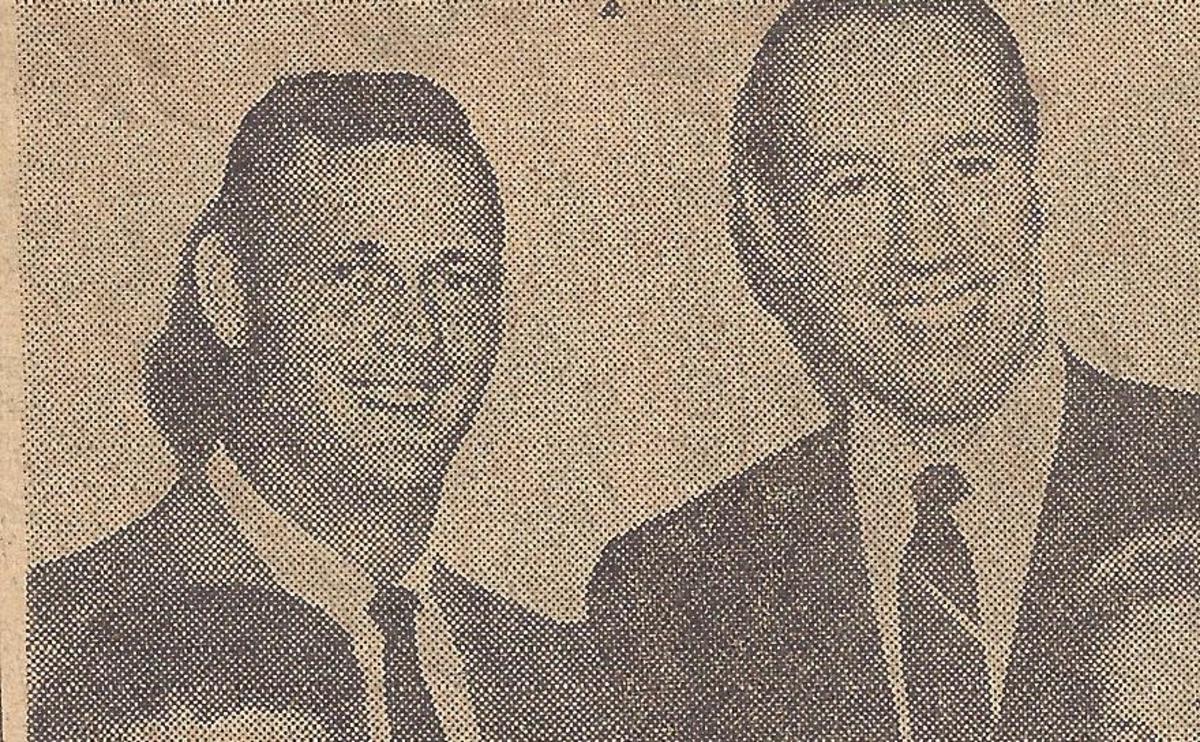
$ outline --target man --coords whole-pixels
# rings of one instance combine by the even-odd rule
[[[693,740],[1070,739],[1076,730],[1076,636],[1068,631],[1072,588],[1095,560],[1145,518],[1195,512],[1200,505],[1200,406],[1195,397],[1109,377],[1048,337],[1039,249],[1042,221],[1036,185],[1038,109],[1015,39],[1004,21],[982,1],[796,0],[773,25],[754,61],[734,114],[731,169],[733,239],[749,283],[763,306],[784,324],[830,409],[829,425],[608,545],[589,587],[589,613],[618,690],[609,712],[629,738]]]
[[[97,545],[35,570],[29,579],[32,739],[456,740],[554,738],[552,711],[540,700],[556,686],[565,632],[457,576],[424,552],[447,468],[480,403],[500,343],[503,216],[496,177],[458,102],[430,80],[407,74],[316,73],[283,79],[247,114],[233,142],[221,189],[188,241],[168,325],[147,354],[146,398],[184,469],[176,486],[151,512]]]
[[[1146,739],[1189,742],[1200,737],[1200,522],[1183,522],[1154,526],[1101,562],[1085,587],[1080,631],[1088,633],[1091,651],[1085,654],[1085,679],[1088,683],[1092,729],[1088,738],[1097,742]]]

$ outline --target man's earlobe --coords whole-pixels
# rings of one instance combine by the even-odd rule
[[[757,246],[762,262],[775,273],[777,279],[792,275],[796,272],[795,259],[786,245],[776,213],[772,207],[762,185],[749,181],[746,185],[744,193],[745,214],[757,238]]]
[[[193,268],[200,309],[215,334],[227,347],[238,348],[244,344],[246,317],[246,303],[244,290],[237,277],[238,269],[237,260],[227,249],[224,237],[218,233],[211,233],[198,242]]]
[[[761,247],[773,250],[777,239],[776,223],[761,186],[752,180],[746,180],[743,191],[743,199],[746,217],[760,242],[764,243]]]

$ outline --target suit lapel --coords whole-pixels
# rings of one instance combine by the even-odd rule
[[[431,575],[430,594],[447,620],[455,648],[463,657],[472,704],[484,739],[536,739],[545,719],[568,711],[550,691],[550,684],[561,681],[571,669],[562,661],[577,656],[566,652],[575,647],[575,637],[555,623],[526,612],[517,603],[498,597],[437,561]],[[349,636],[329,617],[278,587],[269,567],[257,557],[201,472],[183,478],[151,516],[156,521],[153,530],[163,536],[162,552],[171,554],[186,581],[268,596],[278,606],[290,606],[288,613],[305,619],[295,623],[324,638],[324,644],[352,657]],[[351,684],[361,684],[361,670],[345,668],[345,657],[327,658],[327,663],[339,667],[337,674]],[[182,541],[177,536],[189,533],[193,536]],[[276,628],[286,631],[287,623]]]
[[[115,628],[130,641],[115,643],[105,683],[125,668],[144,668],[128,679],[150,693],[155,704],[176,694],[213,717],[239,712],[242,708],[298,709],[343,739],[360,739],[365,733],[361,674],[345,631],[319,609],[282,590],[248,544],[201,474],[185,475],[162,502],[137,525],[144,570],[151,572],[134,582],[140,588],[128,593],[113,624],[99,629],[111,633]]]
[[[814,579],[806,580],[804,589],[811,591],[802,635],[819,645],[808,660],[821,668],[817,677],[806,679],[807,692],[817,691],[810,709],[825,709],[814,726],[802,729],[799,738],[858,739],[885,740],[899,738],[899,729],[882,649],[882,643],[872,600],[872,587],[867,569],[861,524],[848,462],[845,424],[835,423],[823,435],[821,457],[825,462],[819,486],[812,491],[817,501],[797,504],[796,515],[805,520],[816,512],[816,520],[791,523],[784,551],[797,548],[801,553],[789,557],[810,566]]]
[[[694,622],[699,656],[691,664],[709,674],[698,678],[697,725],[699,738],[874,740],[897,739],[898,729],[875,618],[858,514],[845,449],[845,426],[835,423],[783,454],[753,477],[736,484],[731,500],[733,509],[723,515],[712,537],[726,553],[711,564],[712,574],[701,583],[722,587],[703,598]],[[718,696],[706,696],[708,686],[723,689]]]
[[[1022,595],[1022,604],[1008,669],[1002,716],[1009,739],[1067,739],[1077,733],[1085,705],[1079,695],[1078,658],[1084,655],[1088,633],[1075,625],[1082,587],[1098,558],[1120,541],[1123,527],[1139,510],[1134,493],[1140,474],[1123,459],[1123,446],[1111,446],[1113,419],[1121,415],[1109,385],[1113,383],[1067,352],[1067,381],[1059,443],[1047,486],[1035,543]]]
[[[270,569],[257,556],[241,536],[232,518],[222,505],[200,470],[185,473],[167,495],[137,526],[150,564],[160,564],[176,573],[176,579],[192,582],[217,585],[246,585],[262,588],[275,586]]]

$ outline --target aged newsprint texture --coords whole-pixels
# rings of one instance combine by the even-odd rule
[[[7,2],[0,13],[4,107],[0,276],[2,693],[4,740],[473,741],[1200,741],[1200,4],[1059,0],[252,0],[155,2]]]

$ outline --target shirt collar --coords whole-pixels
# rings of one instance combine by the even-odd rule
[[[233,520],[240,534],[258,558],[266,565],[281,588],[322,609],[344,627],[355,633],[366,614],[366,607],[377,591],[377,586],[368,574],[298,524],[295,520],[271,506],[244,476],[222,446],[209,459],[205,473],[210,485]],[[431,551],[421,556],[398,584],[415,593],[424,601],[427,597],[435,560]]]
[[[984,511],[1004,507],[1027,507],[1035,522],[1057,447],[1063,409],[1066,373],[1065,359],[1057,343],[1047,342],[1045,348],[1025,369],[997,412],[989,417],[967,441],[955,459],[976,492],[1001,496],[1005,493],[1030,493],[1029,502],[992,502],[986,496],[971,498],[962,509],[980,508]]]

